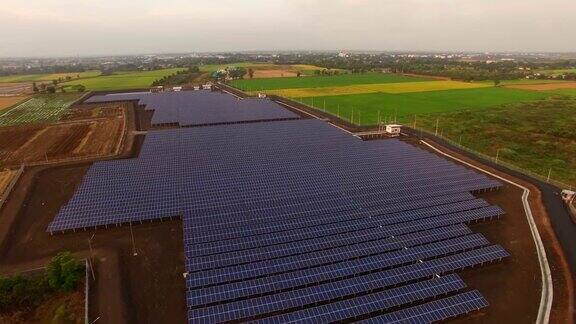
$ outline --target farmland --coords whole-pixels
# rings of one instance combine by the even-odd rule
[[[64,118],[64,122],[49,124],[38,124],[20,125],[0,128],[0,165],[10,165],[15,166],[25,163],[51,162],[77,158],[104,156],[116,153],[118,149],[124,127],[124,119],[123,106],[118,104],[110,105],[105,105],[71,110]]]
[[[576,131],[574,127],[576,123],[576,101],[567,99],[558,99],[506,105],[490,109],[446,112],[433,115],[418,116],[417,126],[434,132],[438,120],[439,131],[443,136],[472,149],[490,156],[495,156],[499,149],[499,160],[508,162],[546,177],[551,169],[551,178],[576,186]]]
[[[341,95],[348,95],[370,93],[385,93],[394,94],[418,92],[432,92],[450,90],[484,88],[491,86],[479,83],[470,83],[454,81],[426,81],[424,82],[404,82],[392,83],[370,84],[363,84],[343,86],[333,87],[306,88],[298,89],[289,89],[266,91],[271,94],[276,94],[292,98],[319,97]]]
[[[395,116],[398,122],[407,123],[411,122],[416,115],[439,113],[457,110],[480,110],[502,104],[543,99],[547,98],[550,94],[518,90],[489,87],[485,88],[406,93],[395,94],[381,93],[375,93],[309,98],[305,98],[301,101],[307,104],[326,111],[347,120],[352,121],[357,124],[368,125],[376,125],[380,114],[381,121],[389,120]]]
[[[56,79],[70,77],[74,79],[81,78],[86,78],[95,77],[100,75],[100,71],[94,70],[92,71],[79,72],[61,73],[35,74],[16,75],[6,76],[0,77],[0,83],[11,83],[30,82],[51,81]]]
[[[5,97],[0,97],[0,111],[9,108],[26,99],[28,97],[26,96],[7,96]]]
[[[82,94],[72,93],[68,93],[64,94],[59,94],[37,95],[17,105],[10,109],[0,113],[0,126],[10,126],[22,124],[44,122],[50,122],[57,121],[73,102],[79,98]]]
[[[242,90],[250,91],[269,90],[292,89],[315,88],[332,87],[349,86],[353,85],[378,84],[430,81],[431,79],[392,74],[371,73],[365,74],[344,74],[332,76],[315,76],[294,78],[249,79],[237,80],[233,81],[232,85]]]
[[[70,81],[62,84],[66,87],[77,85],[84,85],[87,90],[100,91],[106,91],[124,89],[134,89],[150,87],[154,81],[161,78],[175,73],[184,69],[181,68],[174,68],[172,69],[167,69],[148,71],[121,72],[110,75],[103,75],[91,78]]]

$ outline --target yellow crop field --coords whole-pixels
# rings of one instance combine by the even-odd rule
[[[361,84],[345,86],[314,88],[288,89],[270,90],[266,93],[280,95],[286,97],[299,98],[325,96],[344,95],[370,93],[376,93],[380,92],[393,94],[417,92],[438,91],[445,90],[468,89],[491,87],[489,84],[460,82],[456,81],[427,81],[423,82],[410,82],[394,83],[372,84]]]

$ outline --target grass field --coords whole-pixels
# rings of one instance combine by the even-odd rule
[[[334,76],[318,76],[295,78],[254,79],[234,80],[231,85],[246,91],[290,89],[333,87],[367,84],[376,84],[425,81],[430,81],[431,79],[422,78],[393,74],[371,73],[365,74],[346,74]]]
[[[6,76],[0,77],[0,83],[5,83],[28,82],[51,81],[57,79],[61,77],[65,79],[68,75],[69,76],[74,79],[79,78],[86,78],[95,77],[100,75],[100,71],[87,71],[83,72],[62,73],[44,74],[36,74],[20,75]]]
[[[576,68],[571,68],[573,69],[564,69],[546,70],[538,70],[534,72],[538,72],[546,75],[552,75],[554,76],[562,74],[571,73],[576,73]]]
[[[421,82],[406,82],[392,83],[370,84],[363,84],[333,87],[290,89],[266,91],[270,94],[277,94],[285,97],[294,98],[317,97],[323,96],[346,95],[369,93],[376,93],[380,92],[393,94],[417,92],[442,91],[447,90],[483,88],[490,87],[490,85],[478,83],[472,83],[453,81],[425,81]]]
[[[499,149],[499,159],[547,177],[549,170],[552,169],[551,176],[554,180],[576,185],[576,121],[576,100],[565,100],[559,99],[507,105],[490,109],[473,110],[449,112],[418,117],[417,127],[422,127],[434,133],[437,120],[439,125],[439,134],[472,149],[490,156],[495,156]]]
[[[486,88],[421,92],[396,94],[378,93],[333,96],[310,98],[304,98],[303,102],[357,124],[366,125],[377,125],[379,115],[382,122],[394,119],[402,123],[412,123],[415,115],[435,114],[459,110],[479,110],[505,104],[549,98],[549,93],[490,87]]]
[[[511,85],[523,85],[542,84],[546,84],[563,83],[568,81],[560,80],[550,80],[544,79],[546,80],[528,79],[519,79],[515,80],[501,80],[500,85],[504,86]],[[482,81],[482,83],[486,83],[492,85],[494,84],[493,81]]]
[[[144,71],[124,72],[112,75],[94,77],[85,79],[75,80],[63,83],[64,86],[71,86],[80,84],[85,86],[87,90],[102,91],[144,88],[150,87],[154,81],[168,75],[170,75],[178,71],[183,70],[182,68],[175,68],[171,69],[166,69],[150,71]]]
[[[67,93],[63,94],[37,95],[23,102],[12,108],[0,113],[0,127],[5,126],[9,126],[32,123],[43,122],[53,122],[59,120],[60,116],[68,109],[71,104],[81,96],[81,94],[75,93]]]

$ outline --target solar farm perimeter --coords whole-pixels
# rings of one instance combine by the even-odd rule
[[[516,89],[494,87],[487,82],[474,83],[440,80],[392,74],[370,73],[366,74],[347,74],[336,76],[324,76],[251,80],[232,80],[232,85],[251,94],[262,92],[279,95],[299,101],[359,125],[375,125],[381,122],[393,120],[403,123],[412,123],[415,115],[431,114],[456,110],[483,109],[505,104],[546,99],[553,94],[545,92],[538,92]]]
[[[178,93],[105,95],[91,98],[91,102],[132,99],[144,104],[154,115],[152,124],[175,124],[182,127],[148,130],[138,155],[129,159],[96,162],[89,169],[72,197],[60,210],[47,229],[51,233],[133,224],[170,218],[182,218],[185,269],[187,316],[189,323],[237,321],[280,322],[302,321],[319,322],[363,320],[375,322],[429,322],[447,319],[490,307],[482,292],[472,288],[455,272],[508,258],[508,252],[479,233],[474,233],[468,225],[498,219],[504,215],[504,210],[471,193],[499,189],[501,183],[398,139],[363,141],[320,120],[303,118],[274,102],[264,99],[238,99],[219,93],[195,91]]]

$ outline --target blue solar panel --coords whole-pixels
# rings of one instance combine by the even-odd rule
[[[428,323],[435,322],[462,315],[487,307],[488,303],[477,290],[474,290],[453,296],[398,311],[369,319],[361,322],[364,323]]]
[[[339,321],[362,316],[375,312],[381,312],[391,308],[460,290],[466,287],[465,283],[456,275],[447,275],[449,276],[437,278],[371,294],[335,302],[294,312],[263,319],[257,322],[264,323],[294,323],[307,322],[326,323]]]
[[[504,214],[503,210],[475,197],[469,192],[500,187],[498,182],[399,140],[364,142],[319,120],[286,120],[270,122],[148,131],[138,158],[97,162],[91,167],[74,195],[48,227],[50,232],[182,216],[189,321],[220,321],[244,319],[266,319],[270,316],[279,321],[328,321],[352,318],[399,307],[461,289],[463,285],[457,275],[429,280],[437,275],[508,257],[502,247],[491,245],[481,234],[473,234],[465,224],[498,218]],[[230,99],[213,99],[223,94],[197,92],[184,100],[141,93],[133,96],[152,108],[165,104],[202,112],[199,118],[219,116],[215,111],[205,112]],[[115,94],[116,99],[129,99]]]
[[[181,91],[179,92],[166,92],[158,93],[142,92],[119,94],[96,95],[89,98],[86,102],[91,103],[130,100],[138,100],[140,105],[146,105],[146,110],[154,110],[151,124],[156,125],[177,123],[183,126],[202,125],[248,121],[286,119],[299,118],[296,114],[267,99],[239,99],[223,93],[207,91]]]
[[[236,318],[245,318],[263,314],[269,314],[280,310],[300,308],[338,299],[347,296],[351,296],[384,288],[388,288],[418,279],[430,278],[436,275],[499,260],[509,255],[499,246],[491,246],[425,262],[413,264],[351,278],[278,293],[270,295],[225,303],[202,308],[198,307],[191,309],[198,309],[191,314],[195,316],[203,316],[224,314],[224,316]],[[194,291],[188,290],[189,306],[194,305],[189,302],[195,295]]]

